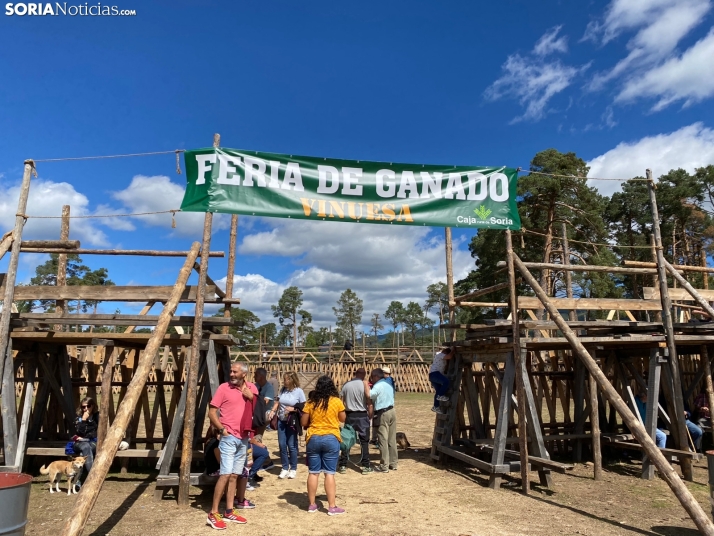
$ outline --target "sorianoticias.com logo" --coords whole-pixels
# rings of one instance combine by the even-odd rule
[[[122,9],[117,6],[103,5],[101,3],[93,4],[88,3],[68,5],[68,2],[60,2],[48,3],[5,3],[5,15],[8,16],[136,16],[136,10],[132,9]]]

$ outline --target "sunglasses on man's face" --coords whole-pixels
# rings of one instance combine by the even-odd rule
[[[91,403],[90,405],[82,405],[81,407],[82,409],[86,409],[90,407],[91,407]]]

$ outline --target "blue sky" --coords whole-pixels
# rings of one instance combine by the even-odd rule
[[[550,147],[574,152],[591,163],[591,176],[632,177],[651,167],[657,175],[679,166],[689,169],[714,162],[714,12],[712,0],[613,0],[609,2],[362,2],[355,6],[329,2],[122,2],[117,7],[138,11],[134,17],[0,16],[0,109],[0,233],[12,228],[23,159],[130,153],[204,147],[218,131],[225,147],[346,158],[440,164],[527,166],[534,153]],[[269,308],[288,284],[300,285],[318,326],[333,322],[332,306],[342,290],[351,286],[365,301],[365,323],[372,312],[382,313],[391,299],[423,301],[428,283],[445,279],[442,229],[356,227],[352,224],[321,224],[241,217],[235,294],[264,321],[270,321]],[[176,175],[173,155],[79,162],[39,163],[27,213],[59,216],[62,204],[71,203],[74,215],[165,210],[179,206],[185,177]],[[201,236],[201,215],[178,215],[176,230],[165,215],[148,218],[73,220],[71,235],[88,247],[184,249]],[[107,266],[116,284],[172,284],[181,260],[85,257],[91,267]],[[454,267],[459,278],[474,265],[466,248],[471,232],[458,231]],[[58,237],[57,220],[29,220],[27,238]],[[227,250],[227,217],[217,217],[212,248]],[[26,282],[42,257],[25,255],[19,278]],[[226,261],[215,259],[208,270],[216,281],[226,277]],[[139,306],[120,304],[123,312],[134,312]],[[595,183],[609,193],[616,183]]]

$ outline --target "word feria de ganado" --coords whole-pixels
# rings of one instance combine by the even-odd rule
[[[187,186],[181,210],[199,212],[216,212],[313,220],[405,225],[507,229],[517,230],[521,227],[516,205],[517,170],[513,168],[425,165],[322,158],[218,148],[207,148],[184,152]]]

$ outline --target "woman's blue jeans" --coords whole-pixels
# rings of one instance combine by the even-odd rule
[[[278,438],[280,453],[282,469],[287,470],[297,470],[298,458],[298,440],[296,431],[291,428],[287,425],[287,421],[282,421],[278,420]]]

